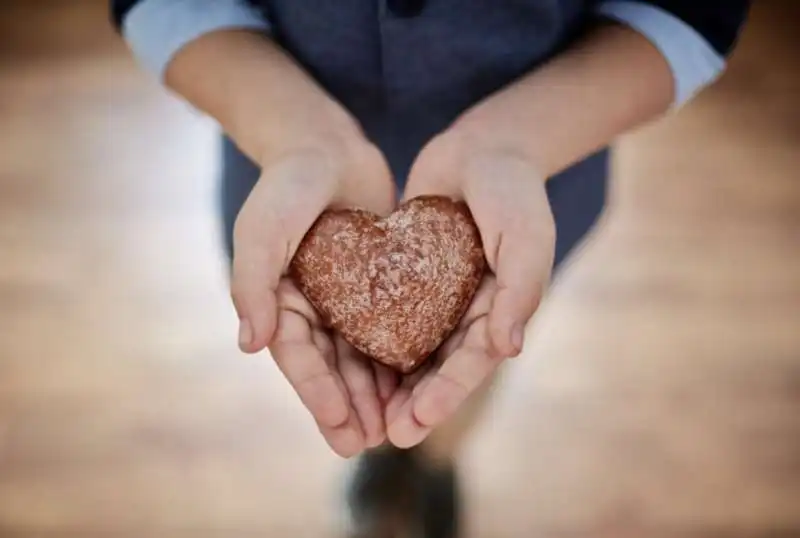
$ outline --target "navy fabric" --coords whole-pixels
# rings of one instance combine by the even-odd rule
[[[743,21],[753,0],[638,0],[642,3],[656,6],[678,17],[690,25],[711,44],[721,55],[728,55],[734,45]],[[387,8],[396,17],[414,17],[422,12],[432,0],[385,0]],[[126,15],[135,5],[144,0],[109,0],[111,20],[116,28],[120,28]],[[280,0],[247,0],[267,13],[272,3],[280,3]],[[343,0],[329,3],[347,10],[351,2]],[[591,0],[578,0],[577,4],[581,4],[588,11],[595,2]],[[575,0],[566,0],[562,2],[543,2],[557,8],[559,4],[576,4]],[[517,0],[506,4],[524,4],[525,2]],[[503,0],[497,0],[496,4],[503,4]],[[455,10],[462,6],[451,5]],[[461,5],[468,3],[462,0]],[[486,2],[476,2],[481,5]],[[295,0],[299,4],[305,3]]]
[[[381,148],[401,189],[418,152],[432,137],[447,129],[465,110],[560,53],[597,19],[598,0],[250,0],[273,38],[358,119],[368,137]],[[552,178],[548,185],[559,234],[558,258],[559,263],[588,231],[603,207],[608,158],[605,151]],[[656,0],[630,3],[655,6],[677,16],[690,25],[722,55],[727,55],[743,22],[749,2]],[[222,202],[229,251],[232,222],[257,177],[257,169],[226,139],[223,147]],[[204,2],[184,0],[148,0],[161,9],[184,7],[184,17],[201,16]],[[147,0],[111,0],[113,18],[118,27],[136,4]],[[680,64],[703,64],[700,57],[670,59]],[[676,48],[678,56],[697,54]],[[147,22],[155,26],[158,10]]]
[[[485,2],[454,0],[429,1],[416,17],[396,16],[385,3],[359,0],[275,0],[265,4],[274,36],[330,93],[358,118],[367,134],[383,151],[396,177],[405,178],[415,157],[430,138],[444,130],[466,109],[547,59],[567,44],[588,19],[581,0],[512,1],[505,9],[487,9]]]
[[[381,148],[388,161],[401,193],[412,163],[425,143],[449,126],[466,109],[555,54],[573,40],[589,19],[583,0],[510,1],[503,9],[487,9],[486,3],[457,0],[374,2],[359,0],[276,0],[263,3],[275,39],[297,59],[327,90],[358,118],[368,136]],[[557,263],[561,262],[592,226],[604,206],[607,171],[607,151],[603,151],[549,180],[548,191],[557,223]],[[258,176],[258,168],[238,151],[234,143],[225,137],[223,144],[222,206],[227,252],[232,253],[232,228],[236,215]],[[374,33],[357,30],[376,26]]]
[[[601,151],[550,179],[547,185],[547,192],[556,223],[557,234],[555,264],[556,269],[581,242],[600,216],[605,205],[609,159],[608,151]],[[233,255],[233,227],[240,209],[259,177],[260,169],[239,150],[229,138],[223,136],[221,143],[222,180],[220,187],[220,210],[226,253],[230,260]]]
[[[405,177],[418,152],[431,137],[444,130],[466,109],[551,58],[566,47],[596,19],[595,9],[601,2],[597,0],[391,0],[249,0],[268,23],[272,37],[361,122],[366,133],[383,151],[397,177]],[[705,28],[729,27],[723,21],[742,21],[741,1],[729,2],[731,8],[690,7],[698,3],[657,0],[659,7],[669,9],[672,4],[689,21]],[[114,0],[112,4],[115,21],[121,22],[135,3],[130,0]],[[726,50],[733,42],[717,39],[720,50]]]

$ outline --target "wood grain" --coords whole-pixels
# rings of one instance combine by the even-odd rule
[[[235,351],[235,320],[228,300],[215,211],[216,129],[141,75],[106,24],[105,2],[6,2],[0,10],[0,30],[22,25],[32,31],[0,31],[0,408],[0,535],[4,538],[188,538],[277,536],[306,537],[335,536],[337,490],[344,465],[329,454],[308,418],[267,357],[247,358]],[[617,153],[611,206],[602,225],[561,275],[531,331],[530,346],[506,374],[505,384],[463,454],[472,537],[595,538],[795,538],[800,534],[800,71],[796,66],[798,9],[781,2],[759,2],[728,74],[687,109],[623,139]]]

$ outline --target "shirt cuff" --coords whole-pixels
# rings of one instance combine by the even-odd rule
[[[265,17],[243,0],[141,0],[128,13],[123,23],[122,32],[135,57],[145,68],[158,76],[162,81],[168,65],[178,51],[190,42],[212,31],[235,28],[267,31],[271,28]]]
[[[691,26],[679,18],[656,6],[646,3],[628,0],[612,0],[603,2],[597,8],[597,14],[625,24],[644,35],[661,53],[669,64],[675,83],[675,97],[673,106],[679,106],[690,100],[701,90],[712,83],[725,70],[726,60],[709,43],[706,39]]]

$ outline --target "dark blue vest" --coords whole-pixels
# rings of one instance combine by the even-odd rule
[[[400,0],[381,2],[362,0],[264,0],[254,2],[271,22],[275,39],[313,74],[328,91],[358,118],[367,133],[383,150],[397,178],[404,178],[421,147],[433,136],[443,130],[467,108],[548,59],[568,44],[582,30],[593,2],[581,0],[487,0],[466,2],[462,0]],[[490,5],[502,1],[502,10]]]

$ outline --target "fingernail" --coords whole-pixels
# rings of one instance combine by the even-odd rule
[[[248,320],[242,319],[240,323],[238,340],[239,342],[239,346],[243,348],[247,347],[251,344],[253,336],[252,326]]]
[[[512,329],[511,334],[511,343],[515,350],[518,355],[522,350],[524,338],[524,325],[520,324],[515,324]]]
[[[379,435],[371,435],[367,440],[367,448],[376,448],[382,446],[386,440],[386,436],[384,432]]]

